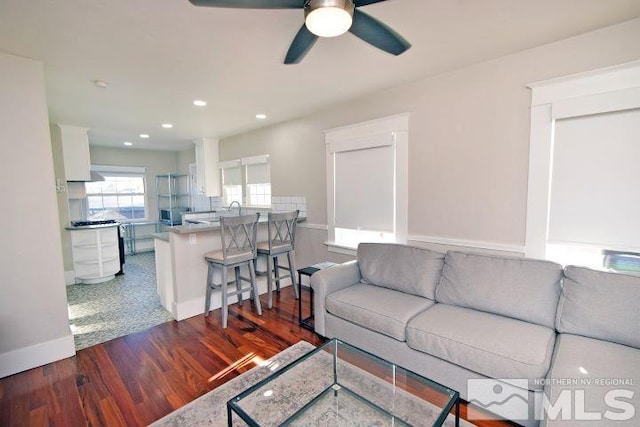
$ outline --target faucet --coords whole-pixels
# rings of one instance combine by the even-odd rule
[[[228,208],[228,211],[230,211],[234,204],[237,204],[238,208],[238,215],[241,216],[242,214],[242,207],[240,203],[240,202],[234,200],[234,201],[231,202]]]

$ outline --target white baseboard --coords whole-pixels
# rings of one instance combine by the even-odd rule
[[[65,283],[68,287],[68,285],[72,285],[76,283],[76,278],[74,269],[69,271],[65,271]]]
[[[524,246],[504,244],[498,243],[479,241],[464,240],[438,237],[415,235],[408,235],[408,241],[418,242],[457,247],[478,249],[502,252],[507,252],[520,255],[524,254],[525,250]]]
[[[176,320],[181,320],[198,315],[202,315],[204,312],[205,297],[204,296],[193,299],[177,304],[173,303],[172,309],[172,313]],[[212,296],[210,309],[213,310],[217,309],[221,307],[221,299],[220,292],[214,291]],[[267,283],[265,277],[257,277],[259,295],[267,294]],[[290,280],[284,280],[281,284],[281,290],[285,289],[291,286]],[[233,304],[237,301],[237,297],[235,296],[229,298],[229,304]],[[244,298],[248,299],[248,291]],[[266,305],[264,305],[262,310],[266,309]],[[275,291],[275,283],[274,285],[274,293]]]
[[[69,357],[75,356],[75,345],[73,336],[70,332],[67,336],[46,342],[0,354],[0,378],[15,374],[21,372]]]
[[[180,321],[199,314],[202,314],[204,310],[204,298],[196,298],[176,304],[175,300],[172,304],[172,314],[176,320]]]

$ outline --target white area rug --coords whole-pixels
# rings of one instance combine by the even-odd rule
[[[315,348],[309,342],[301,341],[276,355],[261,365],[237,377],[173,412],[152,424],[153,427],[168,426],[180,427],[193,426],[227,426],[227,411],[226,404],[229,400],[274,372],[279,370]],[[338,421],[335,417],[330,417],[318,422],[308,423],[297,421],[294,425],[337,426],[355,426],[360,424],[351,419],[342,418]],[[247,425],[235,415],[233,426],[240,426]],[[292,396],[299,395],[300,390],[306,389],[306,387],[297,388],[295,385],[291,385],[292,391],[297,390]],[[423,422],[429,418],[428,414],[414,414],[418,417],[411,421],[421,418]],[[451,415],[444,425],[454,426],[454,420]],[[267,425],[279,425],[275,419],[273,423],[263,423]],[[310,378],[303,376],[300,380],[304,382]],[[419,421],[416,425],[431,425]],[[460,425],[470,425],[462,420]]]

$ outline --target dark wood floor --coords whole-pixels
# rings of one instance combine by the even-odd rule
[[[76,356],[5,378],[0,380],[0,426],[145,426],[255,366],[254,360],[266,359],[301,340],[317,345],[324,341],[319,336],[297,325],[297,303],[288,287],[276,298],[273,310],[263,309],[263,316],[257,316],[248,302],[241,306],[235,305],[230,308],[229,328],[221,329],[220,313],[217,309],[207,318],[196,316],[187,320],[170,322],[141,332],[78,351]],[[308,293],[303,294],[304,307],[308,307]],[[466,414],[466,408],[462,407],[462,415]]]

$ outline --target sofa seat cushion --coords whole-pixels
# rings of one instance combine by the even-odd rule
[[[407,329],[407,345],[414,349],[440,358],[486,376],[494,378],[530,378],[530,389],[534,391],[543,389],[543,384],[534,381],[544,378],[549,368],[555,341],[555,331],[549,328],[501,316],[466,308],[443,304],[436,304],[428,310],[414,317],[409,323]]]
[[[330,294],[326,298],[326,306],[329,313],[353,323],[403,342],[406,340],[406,324],[413,317],[432,306],[434,302],[428,299],[381,287],[365,284],[357,284]]]
[[[576,390],[580,393],[584,390],[585,412],[602,414],[601,420],[586,422],[590,426],[606,426],[614,424],[605,411],[616,412],[623,417],[625,411],[621,411],[616,403],[616,408],[606,406],[605,395],[612,390],[627,390],[634,393],[632,398],[617,397],[618,402],[629,402],[637,412],[640,407],[640,350],[627,346],[571,334],[558,334],[552,367],[546,380],[545,393],[552,404],[556,402],[561,393],[572,390],[572,397],[577,397]],[[586,424],[584,420],[561,420],[559,415],[557,420],[547,420],[547,426],[581,426]],[[635,417],[624,425],[638,425],[640,415],[636,413]]]

